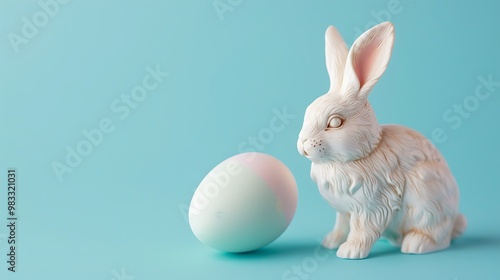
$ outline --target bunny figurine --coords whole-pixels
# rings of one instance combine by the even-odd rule
[[[383,22],[368,30],[357,39],[349,51],[338,31],[331,25],[326,32],[326,65],[330,80],[329,91],[312,102],[306,109],[303,126],[300,132],[297,147],[300,154],[311,160],[311,178],[317,185],[322,196],[337,212],[334,229],[323,239],[323,246],[330,249],[338,248],[337,256],[341,258],[354,259],[366,258],[374,243],[381,237],[388,239],[390,243],[401,247],[402,253],[421,254],[448,248],[451,240],[464,232],[467,223],[465,217],[459,213],[459,191],[455,180],[444,158],[433,144],[417,131],[399,125],[379,125],[374,112],[367,98],[370,92],[386,69],[392,51],[394,39],[394,26],[389,22]]]

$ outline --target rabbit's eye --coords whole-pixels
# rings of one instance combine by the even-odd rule
[[[344,122],[345,121],[341,118],[337,116],[332,116],[334,117],[331,117],[328,124],[328,128],[338,128],[342,126]]]

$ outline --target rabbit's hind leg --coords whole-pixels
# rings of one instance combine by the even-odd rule
[[[405,232],[401,248],[401,252],[411,254],[424,254],[444,249],[450,246],[451,234],[453,228],[453,224],[450,219],[445,218],[433,224],[420,227],[409,227]]]

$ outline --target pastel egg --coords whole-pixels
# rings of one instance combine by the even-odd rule
[[[245,252],[255,250],[269,244],[281,235],[291,222],[296,210],[298,193],[295,180],[291,172],[281,161],[267,154],[251,152],[236,155],[220,163],[207,174],[194,193],[189,210],[189,223],[194,234],[203,244],[218,250],[228,252]]]

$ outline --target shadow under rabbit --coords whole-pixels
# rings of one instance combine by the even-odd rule
[[[288,258],[305,257],[313,255],[316,253],[336,258],[336,250],[331,250],[323,248],[318,242],[311,241],[305,242],[290,242],[273,244],[253,251],[240,253],[234,253],[216,252],[216,258],[227,260],[246,260],[270,258]],[[454,240],[447,249],[431,253],[424,255],[432,255],[447,252],[451,252],[467,250],[488,249],[496,246],[500,247],[500,236],[490,235],[467,235]],[[401,248],[390,244],[385,240],[378,240],[374,246],[366,260],[370,259],[398,255],[406,255],[400,252]]]

